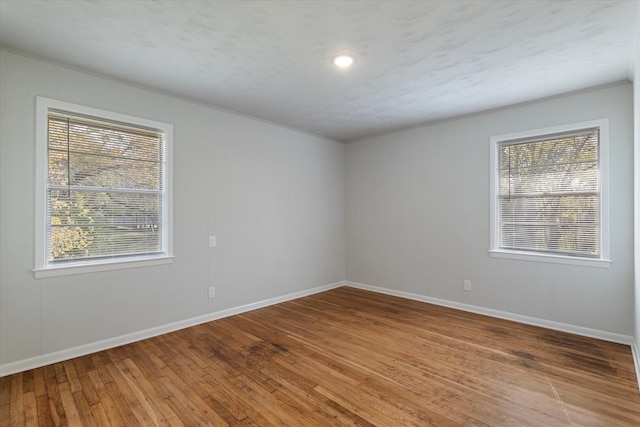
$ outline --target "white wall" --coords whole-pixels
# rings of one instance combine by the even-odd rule
[[[639,383],[640,385],[640,33],[636,43],[636,49],[633,78],[634,84],[634,105],[633,109],[634,115],[634,158],[635,164],[634,168],[635,174],[635,229],[635,257],[635,316],[634,320],[635,332],[634,338],[635,338],[637,365],[636,367],[638,376]],[[640,8],[638,17],[640,18]]]
[[[343,144],[137,88],[3,51],[0,59],[0,365],[31,358],[258,301],[342,281],[345,275],[345,177]],[[174,250],[176,258],[172,265],[35,280],[31,271],[34,266],[34,198],[35,96],[39,95],[174,124]],[[208,249],[208,234],[217,234],[218,247]],[[207,300],[207,286],[216,285],[216,299]]]
[[[347,281],[385,288],[500,311],[628,336],[633,335],[633,158],[632,87],[628,82],[618,85],[412,129],[347,144]],[[611,256],[614,262],[609,269],[500,259],[489,257],[489,136],[552,126],[604,117],[610,118],[611,198]],[[463,279],[472,280],[472,292],[463,292]]]

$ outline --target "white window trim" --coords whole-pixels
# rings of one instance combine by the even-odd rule
[[[600,119],[507,134],[490,137],[490,246],[489,253],[491,257],[504,258],[527,261],[554,263],[595,267],[608,268],[612,262],[610,258],[609,200],[609,118]],[[507,250],[499,248],[498,240],[499,222],[498,214],[499,210],[498,204],[497,155],[497,150],[500,142],[542,136],[552,134],[574,131],[598,127],[600,131],[600,181],[601,185],[600,194],[600,257],[596,259],[522,251]]]
[[[33,270],[35,278],[40,278],[97,272],[142,267],[173,263],[173,203],[172,199],[173,189],[172,177],[173,173],[173,126],[169,124],[89,107],[39,96],[36,99],[36,158],[35,165],[36,169],[35,180],[35,266]],[[54,109],[147,127],[161,129],[165,134],[163,173],[164,183],[163,212],[165,212],[163,228],[164,253],[159,255],[146,255],[129,257],[120,259],[94,260],[89,261],[85,260],[52,266],[47,263],[46,244],[46,235],[47,225],[45,220],[47,205],[46,191],[48,178],[47,143],[48,134],[47,127],[47,117],[49,109]]]

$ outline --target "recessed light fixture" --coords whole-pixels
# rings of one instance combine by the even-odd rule
[[[354,61],[355,61],[353,56],[347,55],[337,55],[333,60],[334,65],[335,65],[340,68],[347,68],[353,65]]]

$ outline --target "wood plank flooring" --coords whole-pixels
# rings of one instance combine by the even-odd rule
[[[336,426],[640,426],[640,398],[629,347],[346,287],[245,313],[143,341],[10,376],[0,379],[0,426],[7,426]]]

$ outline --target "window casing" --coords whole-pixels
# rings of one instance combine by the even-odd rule
[[[505,135],[491,137],[491,245],[490,252],[491,256],[528,260],[605,267],[609,266],[608,161],[608,119],[598,120]]]
[[[172,220],[171,185],[172,125],[91,108],[46,98],[37,97],[36,220],[36,265],[34,270],[36,278],[43,277],[153,265],[172,262]]]

